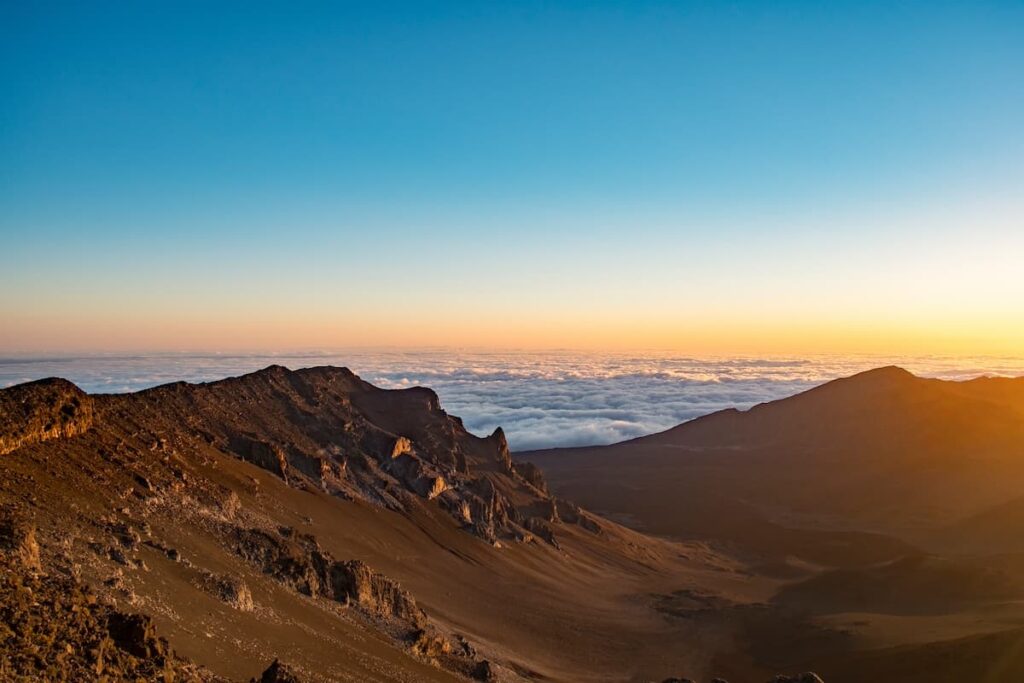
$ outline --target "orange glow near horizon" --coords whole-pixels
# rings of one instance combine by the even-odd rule
[[[491,313],[469,321],[461,316],[403,318],[380,316],[355,322],[326,315],[285,315],[261,318],[139,315],[109,316],[20,319],[0,335],[0,349],[9,352],[86,351],[187,351],[210,350],[283,351],[305,349],[362,348],[448,348],[548,350],[563,349],[600,352],[661,351],[697,355],[882,354],[905,355],[1020,356],[1024,351],[1024,321],[1009,325],[1005,319],[974,319],[962,325],[946,325],[940,320],[914,319],[856,323],[839,321],[791,322],[785,318],[738,321],[700,320],[674,323],[628,316],[612,321],[574,317],[502,318]]]

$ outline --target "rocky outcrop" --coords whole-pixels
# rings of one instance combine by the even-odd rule
[[[303,679],[289,666],[275,659],[273,663],[264,671],[261,677],[257,681],[254,679],[253,683],[303,683]]]
[[[551,523],[539,517],[530,517],[525,521],[524,526],[527,530],[550,545],[560,549],[560,545],[557,540],[554,529]]]
[[[493,443],[496,450],[496,459],[502,471],[507,474],[513,474],[513,469],[511,455],[508,443],[503,430],[499,425],[488,438],[489,442]]]
[[[0,510],[0,553],[4,554],[11,565],[15,566],[21,571],[41,571],[39,544],[36,539],[35,528],[29,520],[18,512],[9,508]]]
[[[406,623],[412,626],[420,626],[426,622],[426,617],[413,598],[394,581],[372,570],[364,563],[358,560],[343,561],[330,564],[329,581],[332,597],[336,600],[356,605],[365,612],[384,619]]]
[[[219,575],[206,571],[200,571],[199,587],[236,609],[243,612],[250,612],[254,610],[255,606],[251,591],[246,583],[238,577],[227,575]]]
[[[289,466],[284,453],[280,448],[272,444],[243,436],[234,436],[229,439],[229,449],[239,457],[279,476],[287,482]]]
[[[25,446],[54,439],[69,438],[83,433],[92,427],[94,419],[93,400],[72,383],[62,379],[51,378],[19,385],[0,391],[0,456]]]
[[[428,500],[432,500],[450,488],[446,480],[436,468],[425,462],[412,451],[410,446],[397,455],[393,455],[391,460],[385,464],[385,469],[399,479],[407,489]]]
[[[290,529],[283,529],[276,533],[261,529],[231,528],[227,535],[233,551],[263,572],[291,588],[310,597],[319,597],[324,589],[327,569],[330,561],[312,540],[306,543]]]
[[[235,528],[230,534],[235,552],[267,574],[298,591],[312,597],[323,597],[355,607],[368,616],[381,619],[405,632],[417,630],[427,622],[426,617],[413,598],[394,581],[374,571],[359,560],[337,561],[321,547],[314,537],[285,528],[273,533],[265,530]]]
[[[577,505],[563,499],[556,499],[555,504],[555,514],[557,519],[569,524],[574,524],[579,526],[592,533],[597,534],[601,533],[601,528],[599,523],[594,517]]]
[[[410,440],[405,437],[398,437],[393,444],[391,451],[391,459],[397,458],[402,455],[407,454],[412,452],[412,444]]]
[[[466,503],[468,508],[467,522],[475,534],[493,543],[498,541],[500,535],[521,520],[518,512],[508,499],[500,492],[491,479],[482,477],[469,482],[466,493],[461,496],[460,501]]]
[[[512,466],[516,474],[529,483],[540,492],[546,494],[548,493],[547,483],[540,468],[534,464],[529,462],[514,462]]]

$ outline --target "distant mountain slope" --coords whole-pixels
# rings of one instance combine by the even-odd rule
[[[637,445],[659,444],[695,448],[786,448],[790,456],[807,455],[819,458],[835,454],[854,454],[864,460],[898,458],[906,460],[965,456],[999,458],[1013,457],[1006,446],[1018,447],[1024,437],[1024,380],[980,378],[961,383],[917,377],[898,367],[885,367],[827,383],[794,396],[756,406],[747,411],[724,410],[680,425],[661,433],[631,441]]]
[[[661,534],[729,539],[762,553],[766,546],[816,562],[847,565],[856,551],[829,558],[824,550],[841,541],[832,535],[838,532],[881,533],[919,543],[934,542],[934,530],[1019,497],[1024,489],[1024,379],[977,379],[961,383],[919,378],[901,369],[890,366],[834,381],[792,397],[756,406],[748,411],[726,410],[693,420],[661,433],[606,447],[552,450],[521,454],[541,466],[555,490],[588,506]],[[898,555],[880,547],[877,535],[854,538],[865,562]],[[781,528],[828,535],[817,539],[813,553],[786,539]]]

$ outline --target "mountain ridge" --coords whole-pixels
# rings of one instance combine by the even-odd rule
[[[733,576],[730,561],[698,545],[674,544],[632,532],[549,493],[538,469],[512,462],[502,430],[478,438],[442,409],[436,393],[426,388],[379,390],[344,368],[325,367],[293,371],[272,366],[255,373],[209,383],[171,383],[130,394],[85,394],[65,381],[50,380],[0,391],[6,435],[18,431],[18,442],[1,458],[0,499],[5,515],[31,520],[43,572],[80,581],[119,612],[144,612],[182,655],[223,679],[246,680],[277,658],[308,681],[582,680],[664,677],[674,672],[731,671],[714,663],[715,652],[668,649],[660,643],[690,638],[691,624],[666,622],[640,595],[707,580],[730,585],[739,600],[752,590]],[[64,405],[89,405],[91,422],[63,429]],[[214,637],[226,628],[243,635],[237,638]],[[591,653],[595,636],[603,643],[601,655]]]
[[[112,671],[188,671],[197,681],[290,676],[306,681],[671,681],[680,671],[705,680],[762,681],[780,670],[819,669],[830,682],[859,683],[858,672],[912,657],[922,671],[942,674],[942,645],[889,626],[924,617],[945,625],[951,652],[985,652],[1013,635],[959,639],[958,618],[983,622],[982,635],[1016,622],[1009,606],[1024,583],[1024,560],[1013,556],[942,557],[928,534],[907,538],[899,527],[907,514],[932,510],[895,488],[909,472],[916,478],[910,491],[941,492],[951,476],[962,476],[960,447],[1012,423],[1024,402],[1020,382],[943,383],[889,367],[725,417],[746,431],[687,428],[681,447],[656,436],[603,448],[539,454],[534,465],[512,455],[503,431],[473,436],[429,388],[379,389],[343,367],[298,369],[270,366],[252,374],[197,384],[175,382],[130,394],[88,394],[57,378],[0,390],[0,434],[11,449],[0,458],[0,554],[25,581],[1,586],[11,596],[27,587],[45,597],[44,603],[13,602],[18,623],[37,624],[62,591],[75,596],[68,607],[89,614],[67,638],[104,639]],[[996,409],[966,440],[939,439],[953,407],[968,406],[969,412]],[[946,448],[950,459],[866,450],[897,438],[899,447]],[[87,647],[68,660],[89,681],[100,661]],[[1012,453],[991,457],[992,441],[966,459],[999,468],[1013,461]],[[978,485],[966,492],[990,504],[997,491]],[[1009,470],[992,472],[1008,492],[1018,485]],[[931,595],[953,581],[956,603]],[[937,515],[926,526],[938,536],[948,533]],[[32,630],[20,630],[17,641],[32,644]],[[38,649],[55,663],[62,649]],[[868,610],[850,623],[845,610]],[[967,495],[951,500],[966,511]]]

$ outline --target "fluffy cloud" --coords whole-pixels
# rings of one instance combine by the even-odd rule
[[[660,431],[697,416],[729,407],[743,408],[796,393],[831,379],[886,364],[899,364],[919,374],[958,379],[985,374],[1024,375],[1024,359],[829,357],[779,359],[735,358],[693,358],[665,355],[541,353],[351,352],[289,355],[188,355],[178,354],[0,359],[0,387],[48,376],[64,376],[90,392],[127,392],[176,380],[206,381],[244,373],[275,363],[294,368],[328,364],[348,366],[370,382],[389,389],[420,385],[435,388],[448,412],[462,417],[470,430],[483,435],[502,425],[514,450],[609,443]]]

